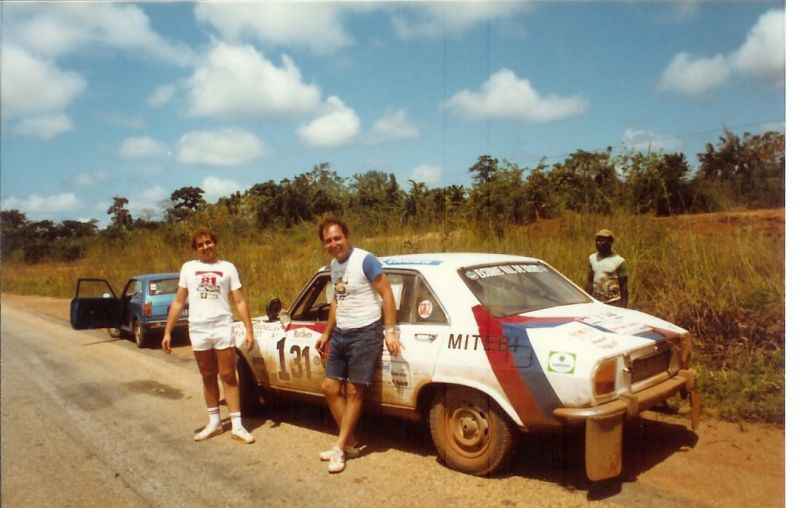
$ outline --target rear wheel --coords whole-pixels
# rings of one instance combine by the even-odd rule
[[[149,339],[149,332],[144,327],[140,321],[136,321],[133,328],[134,332],[133,334],[135,342],[138,348],[144,348],[148,345]]]
[[[439,390],[434,399],[430,410],[429,419],[430,431],[439,456],[450,467],[456,470],[480,476],[488,475],[505,467],[512,460],[516,441],[516,431],[510,424],[500,408],[485,394],[470,388],[458,386],[447,386]]]

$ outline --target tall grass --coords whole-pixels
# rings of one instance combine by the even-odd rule
[[[783,422],[785,317],[784,256],[784,233],[781,213],[780,222],[764,228],[763,219],[752,217],[699,216],[664,219],[630,215],[599,216],[571,215],[526,226],[507,229],[501,240],[470,227],[447,231],[435,227],[420,229],[396,225],[376,236],[360,236],[358,220],[351,221],[352,243],[380,255],[422,252],[502,252],[542,258],[583,287],[588,273],[588,255],[594,250],[593,233],[602,228],[611,228],[617,237],[613,248],[629,261],[630,307],[659,316],[691,331],[695,338],[695,357],[700,370],[700,385],[706,397],[705,406],[723,417]],[[4,263],[2,274],[3,291],[63,297],[73,297],[77,277],[104,277],[118,290],[135,273],[178,271],[183,262],[196,256],[188,242],[188,230],[167,232],[135,232],[121,240],[90,245],[85,258],[75,262],[38,264]],[[244,234],[220,230],[219,255],[237,265],[253,315],[261,315],[269,298],[278,297],[287,305],[313,272],[330,260],[320,244],[314,224],[303,224],[288,230]]]

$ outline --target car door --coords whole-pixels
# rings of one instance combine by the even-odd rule
[[[77,283],[75,298],[72,299],[70,306],[70,323],[72,328],[77,330],[101,328],[118,328],[122,325],[123,316],[121,310],[121,301],[116,295],[108,282],[104,279],[80,278]]]
[[[393,293],[397,310],[397,324],[400,333],[401,349],[397,356],[392,356],[385,347],[373,382],[366,394],[366,398],[377,403],[398,406],[414,407],[418,390],[430,381],[441,344],[447,339],[448,319],[445,309],[420,273],[408,270],[394,270],[390,269],[386,271]]]
[[[133,323],[137,320],[141,319],[142,314],[143,288],[143,282],[139,279],[130,279],[126,284],[123,290],[121,300],[121,312],[123,317],[123,321],[121,328],[127,331],[132,332]]]

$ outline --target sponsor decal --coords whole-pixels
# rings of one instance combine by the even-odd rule
[[[536,264],[506,264],[472,269],[465,272],[465,276],[472,280],[487,278],[503,275],[546,272],[546,267]]]
[[[428,319],[431,315],[433,311],[433,303],[429,300],[424,300],[419,303],[417,311],[420,318],[424,319]]]
[[[436,266],[442,263],[442,261],[437,259],[422,259],[406,258],[400,257],[398,258],[385,258],[379,260],[385,265],[415,265]]]
[[[576,361],[576,356],[574,353],[566,352],[550,352],[548,360],[548,371],[551,372],[563,374],[573,374],[575,369]]]

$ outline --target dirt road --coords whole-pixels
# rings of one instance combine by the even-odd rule
[[[511,469],[499,477],[475,478],[442,467],[423,428],[391,418],[366,416],[360,427],[360,438],[367,444],[366,455],[350,462],[342,475],[330,475],[315,455],[333,440],[334,425],[324,408],[282,401],[260,417],[244,421],[257,439],[254,445],[238,444],[226,433],[205,443],[194,443],[190,436],[206,422],[200,383],[188,346],[180,346],[170,358],[155,348],[139,350],[129,341],[112,339],[103,331],[77,332],[69,329],[64,299],[2,295],[2,503],[3,507],[34,506],[348,506],[381,504],[392,506],[583,506],[784,506],[784,431],[767,426],[705,421],[696,434],[688,430],[686,418],[652,413],[625,429],[624,473],[618,480],[592,485],[582,479],[571,433],[526,438]]]

